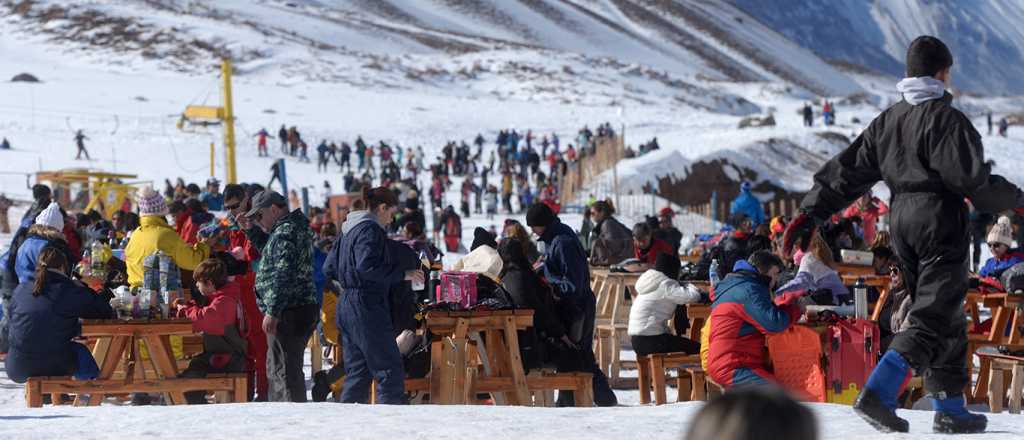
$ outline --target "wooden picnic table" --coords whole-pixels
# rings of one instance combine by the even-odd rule
[[[501,393],[504,401],[511,404],[527,405],[530,401],[529,389],[520,353],[517,331],[528,329],[533,325],[533,310],[518,310],[450,312],[430,311],[425,318],[426,328],[435,336],[432,342],[429,390],[431,403],[442,404],[468,404],[474,401],[476,392]],[[478,369],[469,352],[469,339],[476,341],[478,357],[484,371],[483,376],[478,376]]]
[[[835,269],[842,275],[865,276],[877,276],[872,265],[863,266],[865,265],[857,265],[838,263]]]
[[[98,338],[92,352],[100,368],[99,377],[90,384],[96,389],[91,390],[90,406],[99,405],[104,395],[137,392],[155,392],[166,393],[171,404],[185,404],[184,391],[202,389],[231,389],[235,391],[234,400],[243,403],[246,399],[246,387],[233,382],[241,379],[227,377],[196,379],[178,378],[179,371],[170,343],[170,336],[195,336],[191,321],[182,319],[154,320],[84,320],[82,326],[82,336],[89,338]],[[146,378],[139,346],[140,342],[145,342],[149,358],[152,362],[156,377]],[[120,365],[125,376],[114,381],[114,375]]]
[[[1024,307],[1024,295],[1009,295],[1005,293],[985,293],[974,291],[970,291],[965,302],[965,307],[972,315],[972,319],[977,319],[977,311],[979,303],[992,309],[991,327],[987,334],[973,336],[969,333],[968,340],[970,351],[967,357],[969,372],[973,372],[973,359],[976,349],[985,346],[1007,346],[1018,349],[1024,348],[1024,341],[1021,334],[1024,330],[1024,317],[1022,311]],[[987,396],[991,371],[991,358],[987,356],[979,356],[980,364],[977,382],[971,396],[972,402],[978,403],[987,401]],[[1008,324],[1010,328],[1009,335],[1005,334]]]

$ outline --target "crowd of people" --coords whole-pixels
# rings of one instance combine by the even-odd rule
[[[946,84],[953,56],[937,38],[921,37],[908,50],[908,77],[898,84],[904,100],[882,113],[849,148],[823,166],[797,214],[767,218],[751,182],[741,183],[726,229],[698,243],[699,262],[681,265],[683,234],[673,226],[674,211],[667,207],[629,228],[618,219],[611,200],[589,202],[578,230],[561,221],[557,187],[570,164],[595,153],[600,138],[615,135],[609,124],[579,130],[575,143],[561,147],[559,137],[501,129],[486,161],[482,134],[471,142],[447,142],[435,162],[425,169],[423,149],[367,145],[360,136],[351,147],[322,141],[316,152],[324,170],[332,161],[352,176],[352,153],[362,177],[345,181],[345,191],[359,194],[348,208],[330,213],[319,206],[304,212],[296,201],[259,183],[225,185],[211,177],[204,186],[167,179],[163,193],[145,186],[108,220],[96,211],[70,214],[55,202],[46,185],[33,186],[33,204],[22,218],[2,262],[4,307],[0,351],[6,353],[7,375],[17,383],[33,376],[97,377],[98,367],[78,337],[79,319],[114,317],[108,300],[119,287],[138,288],[146,281],[150,258],[166,254],[182,272],[193,298],[170,305],[175,314],[193,320],[195,330],[204,334],[203,350],[181,375],[198,378],[214,372],[248,372],[254,400],[305,402],[308,398],[302,366],[306,343],[315,334],[343,347],[344,362],[313,376],[312,400],[323,400],[343,382],[340,402],[367,403],[375,381],[377,403],[407,403],[404,378],[423,374],[427,346],[413,336],[423,325],[421,311],[435,307],[424,281],[444,251],[464,254],[452,268],[477,274],[478,302],[492,308],[534,309],[534,326],[520,335],[523,367],[592,372],[595,404],[613,406],[618,401],[592,353],[597,303],[590,286],[590,266],[640,273],[626,329],[636,353],[698,352],[709,378],[728,389],[778,382],[764,356],[765,338],[794,326],[808,305],[843,305],[855,301],[837,269],[845,251],[871,252],[875,274],[890,276],[891,294],[882,306],[880,359],[853,408],[878,430],[907,432],[908,424],[895,413],[895,400],[912,369],[922,373],[936,413],[936,432],[980,432],[987,420],[965,409],[966,326],[960,307],[969,284],[994,283],[1024,260],[1010,215],[1024,206],[1024,192],[991,171],[970,120],[950,106]],[[98,293],[79,282],[78,260],[95,242],[123,250],[123,262],[112,261]],[[525,224],[507,218],[501,232],[477,228],[468,249],[461,244],[462,218],[525,213]],[[698,342],[687,338],[685,306],[709,303],[711,312]],[[280,127],[281,153],[307,160],[307,146],[296,129]],[[968,241],[975,242],[974,266],[979,266],[977,244],[984,241],[993,253],[974,277],[968,275]],[[893,192],[892,208],[871,193],[872,185],[883,180]],[[459,209],[445,199],[454,177],[461,177]],[[429,197],[434,235],[429,238],[421,196]],[[558,406],[574,405],[572,391],[559,392]],[[804,423],[790,428],[804,439],[815,425]],[[417,173],[429,170],[430,184],[421,191]],[[690,431],[694,438],[712,427],[696,423]],[[191,392],[188,402],[206,402],[205,392]],[[260,155],[266,154],[266,131],[259,132]],[[1004,213],[993,225],[984,212]],[[694,280],[707,281],[711,289],[695,288]]]

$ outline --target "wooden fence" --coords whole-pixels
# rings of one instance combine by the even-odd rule
[[[593,180],[612,167],[625,156],[624,133],[619,133],[615,136],[595,138],[596,147],[593,153],[580,158],[574,163],[569,166],[561,184],[559,197],[561,205],[566,206],[573,204],[576,200],[579,192]]]
[[[788,199],[776,199],[763,204],[763,206],[766,218],[771,218],[779,215],[792,217],[799,209],[800,199],[790,198]],[[711,202],[697,205],[692,205],[687,207],[689,211],[705,217],[712,218],[717,221],[726,222],[729,220],[729,213],[731,201],[718,201],[718,205],[717,209],[713,209]]]

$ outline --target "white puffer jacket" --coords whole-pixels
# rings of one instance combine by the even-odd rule
[[[677,305],[694,303],[700,301],[700,291],[690,283],[682,287],[678,281],[671,279],[661,272],[651,269],[642,274],[636,283],[635,289],[637,296],[633,301],[630,311],[628,326],[628,335],[633,336],[652,336],[671,332],[666,322],[671,319]]]

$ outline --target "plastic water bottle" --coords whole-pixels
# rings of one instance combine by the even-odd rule
[[[859,277],[856,283],[853,287],[855,304],[855,317],[859,319],[868,319],[868,290],[863,277]]]
[[[430,273],[430,277],[428,287],[428,300],[432,302],[436,302],[440,298],[441,294],[440,289],[441,289],[440,282],[440,272],[433,269]]]
[[[709,280],[712,286],[716,285],[720,281],[719,272],[720,265],[719,260],[716,258],[712,260],[709,269]]]

